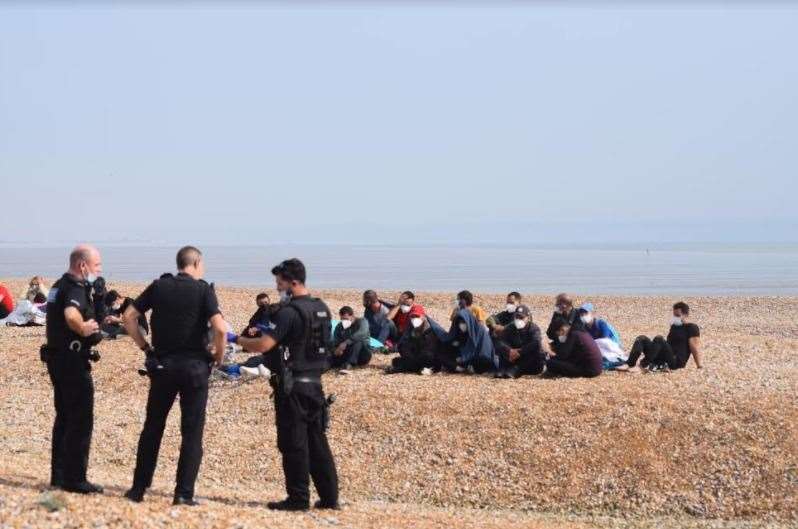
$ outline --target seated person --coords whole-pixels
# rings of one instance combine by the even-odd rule
[[[520,304],[516,309],[513,316],[513,322],[509,325],[504,326],[496,341],[496,351],[500,361],[499,370],[496,374],[496,378],[517,378],[523,375],[538,375],[543,371],[545,360],[545,354],[542,347],[540,328],[532,322],[530,309],[526,305]]]
[[[602,355],[597,345],[591,336],[586,332],[568,324],[565,320],[561,319],[554,323],[553,331],[557,339],[550,357],[546,363],[546,376],[593,377],[600,375],[603,369]]]
[[[486,326],[477,319],[469,306],[460,309],[455,313],[450,330],[447,337],[448,341],[440,356],[442,365],[446,370],[460,372],[467,371],[471,373],[483,373],[495,370],[498,366],[494,346]]]
[[[616,329],[605,320],[600,318],[595,317],[594,305],[588,302],[581,305],[578,310],[579,311],[580,319],[584,326],[584,330],[590,334],[595,340],[602,339],[609,339],[619,345],[621,345],[621,339],[619,334]]]
[[[427,317],[423,308],[419,305],[414,305],[411,309],[409,315],[410,325],[403,335],[398,344],[399,356],[392,360],[392,365],[388,368],[387,373],[419,373],[427,375],[440,368],[439,354],[442,342],[440,336],[446,333],[435,322]]]
[[[652,340],[645,336],[641,336],[636,339],[629,355],[628,365],[634,368],[642,353],[641,367],[657,370],[666,367],[673,370],[685,367],[691,355],[697,368],[702,369],[702,364],[700,338],[700,330],[697,325],[689,321],[690,309],[687,303],[679,302],[673,305],[673,315],[667,339],[661,336],[657,336]]]
[[[570,327],[580,330],[584,330],[584,325],[579,317],[579,313],[574,307],[572,298],[567,294],[563,293],[556,295],[555,302],[555,309],[546,334],[550,341],[553,349],[558,336],[555,328],[559,328],[559,322],[565,322]]]
[[[473,294],[466,290],[457,293],[456,306],[452,313],[451,318],[452,323],[457,318],[460,310],[465,309],[469,310],[472,314],[477,323],[484,326],[487,318],[487,314],[484,309],[473,303]]]
[[[400,339],[408,328],[410,319],[409,314],[414,307],[420,307],[420,305],[416,305],[414,293],[410,291],[406,291],[401,294],[397,303],[390,310],[387,316],[395,325]]]
[[[339,311],[340,321],[333,333],[333,343],[334,349],[330,361],[331,367],[348,370],[355,366],[363,366],[369,363],[373,354],[369,344],[370,339],[369,324],[365,318],[355,318],[352,307],[344,306]]]
[[[123,316],[128,307],[132,304],[134,300],[128,297],[123,297],[115,290],[111,290],[104,295],[102,312],[105,316],[102,321],[101,328],[102,332],[106,334],[107,338],[114,339],[121,335],[127,335],[123,325]],[[141,314],[138,319],[138,322],[142,335],[147,335],[149,331],[149,326],[145,315]]]
[[[261,337],[262,333],[269,329],[271,325],[271,317],[280,306],[270,304],[270,299],[267,293],[262,292],[257,295],[255,300],[257,308],[255,312],[251,317],[246,327],[242,330],[241,335],[247,337]]]
[[[393,343],[399,338],[398,330],[395,324],[388,316],[394,305],[381,300],[375,291],[371,290],[366,290],[363,295],[364,317],[368,321],[370,336],[373,338],[386,345],[389,350],[393,347]]]
[[[512,325],[514,320],[515,312],[522,300],[521,294],[517,292],[512,292],[507,295],[506,302],[506,306],[504,310],[489,317],[486,321],[486,323],[491,332],[491,335],[495,337],[500,335],[505,329],[507,327]]]
[[[624,370],[627,368],[628,355],[624,352],[621,340],[620,335],[616,329],[604,319],[596,318],[593,304],[588,302],[580,306],[578,310],[580,315],[580,319],[584,326],[586,331],[594,338],[602,354],[604,369],[609,370],[619,369]]]
[[[8,317],[14,310],[14,301],[13,297],[7,287],[0,282],[0,319],[4,319]]]
[[[49,291],[44,280],[41,276],[34,276],[29,282],[28,287],[23,292],[19,300],[26,300],[33,304],[46,304]]]

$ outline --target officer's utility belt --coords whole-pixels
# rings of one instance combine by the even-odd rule
[[[295,383],[304,383],[309,384],[322,385],[321,379],[312,377],[302,376],[292,378]]]
[[[91,361],[96,362],[100,360],[100,354],[88,345],[79,340],[73,340],[69,345],[67,350]],[[45,363],[49,360],[57,357],[57,355],[62,355],[66,353],[63,350],[50,347],[47,343],[41,345],[39,352],[40,354],[40,360]]]

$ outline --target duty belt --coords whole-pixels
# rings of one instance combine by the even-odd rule
[[[321,380],[320,378],[315,378],[303,376],[299,376],[301,377],[297,377],[293,378],[293,382],[296,383],[302,383],[311,384],[322,385]]]

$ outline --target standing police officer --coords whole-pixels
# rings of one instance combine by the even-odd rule
[[[320,499],[315,503],[315,508],[338,509],[338,482],[336,468],[325,432],[328,420],[328,404],[322,388],[321,375],[328,367],[331,338],[331,315],[329,309],[321,299],[311,297],[305,285],[306,271],[302,261],[290,258],[272,269],[281,298],[282,306],[272,319],[273,329],[259,338],[236,337],[236,342],[249,351],[266,352],[274,350],[267,358],[277,376],[274,386],[274,397],[278,447],[282,455],[287,495],[286,500],[268,503],[269,510],[301,511],[309,509],[309,474],[312,478]]]
[[[92,285],[102,270],[100,254],[95,247],[83,244],[76,247],[70,254],[69,269],[53,286],[48,295],[46,326],[47,344],[41,348],[42,360],[46,361],[49,375],[54,389],[54,400],[56,415],[52,434],[51,485],[67,491],[85,494],[102,492],[102,487],[88,482],[86,478],[93,425],[94,389],[90,363],[91,347],[101,340],[98,324],[94,318],[94,308],[91,296]]]
[[[166,274],[148,286],[145,290],[125,312],[124,325],[128,333],[146,355],[145,364],[150,381],[145,421],[138,445],[136,464],[132,487],[124,495],[133,502],[141,502],[146,491],[151,485],[167,417],[177,395],[180,395],[182,441],[178,463],[173,505],[198,505],[194,498],[194,487],[203,454],[202,442],[208,394],[208,380],[213,362],[220,363],[224,354],[226,326],[218,307],[218,302],[213,288],[203,280],[204,266],[201,252],[195,247],[187,246],[180,249],[176,258],[178,275]],[[149,345],[142,336],[138,324],[138,317],[151,309],[152,345]],[[209,321],[214,333],[215,356],[210,355],[208,345],[208,325]]]

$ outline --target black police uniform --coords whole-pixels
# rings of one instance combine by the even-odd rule
[[[274,395],[278,447],[282,456],[288,507],[305,508],[309,507],[309,475],[319,495],[321,504],[325,506],[336,506],[338,502],[338,479],[334,459],[327,440],[328,404],[323,391],[321,375],[328,365],[331,341],[330,310],[323,301],[309,296],[296,296],[272,317],[274,328],[268,332],[281,346],[268,355],[277,374]]]
[[[166,274],[148,286],[134,302],[134,307],[143,315],[152,308],[151,323],[154,354],[161,368],[149,370],[150,384],[145,421],[138,445],[132,490],[142,492],[151,486],[167,417],[177,395],[180,397],[182,439],[176,477],[175,498],[192,499],[194,494],[194,487],[203,454],[202,441],[206,412],[211,356],[207,349],[208,341],[208,320],[220,312],[215,292],[211,286],[184,273],[175,276]]]
[[[52,435],[51,476],[51,485],[60,487],[73,488],[86,482],[86,478],[93,426],[94,389],[89,356],[91,346],[99,342],[99,335],[86,338],[75,333],[67,325],[64,312],[69,306],[79,310],[84,322],[94,318],[94,309],[91,297],[91,285],[67,273],[56,281],[49,293],[47,306],[46,327],[47,344],[42,348],[42,360],[46,361],[48,371],[54,390],[55,418]]]

